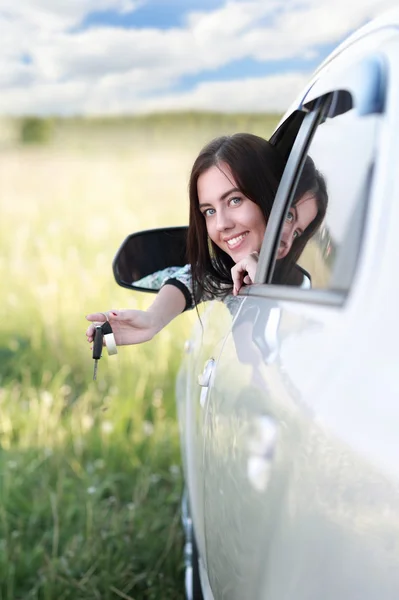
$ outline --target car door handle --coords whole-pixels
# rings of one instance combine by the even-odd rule
[[[209,385],[210,380],[215,364],[215,360],[211,357],[205,364],[203,372],[198,377],[198,384],[202,387],[208,387]]]

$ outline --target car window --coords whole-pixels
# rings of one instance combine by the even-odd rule
[[[352,106],[350,95],[342,93],[337,95],[329,110],[329,114],[317,127],[303,162],[279,231],[276,259],[271,279],[272,283],[302,286],[302,288],[347,290],[350,285],[359,251],[372,175],[376,141],[381,114],[361,114]]]

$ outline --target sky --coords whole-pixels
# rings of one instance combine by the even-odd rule
[[[83,115],[132,114],[174,110],[208,110],[224,112],[284,112],[295,98],[320,62],[349,34],[372,18],[397,5],[399,0],[0,0],[0,115]]]

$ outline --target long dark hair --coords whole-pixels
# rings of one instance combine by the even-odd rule
[[[203,148],[193,165],[189,182],[190,213],[189,218],[189,227],[187,240],[188,258],[191,266],[195,297],[198,302],[205,293],[217,296],[226,295],[226,288],[232,285],[231,270],[235,263],[231,257],[212,242],[208,237],[205,220],[199,208],[197,185],[200,175],[212,167],[224,162],[228,165],[241,192],[260,207],[267,223],[279,183],[285,167],[285,162],[275,147],[263,138],[247,133],[239,133],[233,135],[216,138]]]
[[[317,215],[302,234],[301,236],[295,239],[286,257],[277,261],[273,276],[273,283],[289,285],[301,285],[303,278],[303,274],[297,267],[297,262],[310,238],[316,233],[324,219],[326,214],[328,202],[328,197],[326,184],[324,176],[316,169],[313,159],[308,155],[305,161],[294,195],[291,205],[295,205],[305,194],[309,193],[315,198],[317,207]]]

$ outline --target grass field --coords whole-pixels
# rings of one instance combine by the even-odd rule
[[[128,233],[141,229],[188,223],[187,182],[191,164],[202,145],[217,134],[248,130],[268,138],[278,118],[266,115],[201,115],[190,114],[131,119],[53,122],[49,144],[42,146],[17,144],[20,122],[4,122],[0,130],[0,188],[1,222],[0,283],[1,295],[0,362],[0,600],[178,599],[183,597],[182,538],[179,506],[182,482],[173,386],[184,344],[196,314],[184,314],[148,344],[121,349],[117,356],[100,359],[97,382],[92,381],[93,362],[84,334],[87,324],[83,315],[93,311],[127,307],[146,308],[153,298],[116,287],[110,265],[118,246]]]

